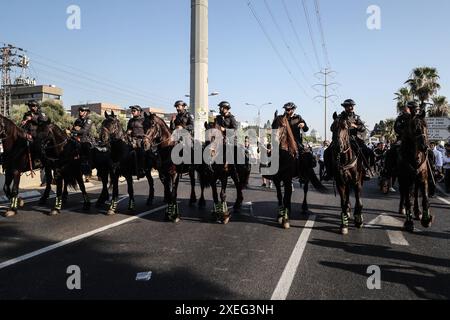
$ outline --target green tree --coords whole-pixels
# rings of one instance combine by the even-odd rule
[[[406,87],[402,87],[395,93],[396,97],[394,100],[397,100],[397,112],[400,112],[407,103],[408,102],[414,99],[413,95],[410,89]]]
[[[433,104],[433,105],[428,111],[430,117],[448,117],[449,113],[449,104],[447,98],[444,96],[437,96],[432,98]]]
[[[441,87],[438,81],[440,77],[439,76],[436,68],[426,67],[420,67],[413,70],[409,80],[406,81],[406,84],[408,84],[412,94],[420,101],[422,105],[429,101],[433,95],[435,95],[440,88]]]

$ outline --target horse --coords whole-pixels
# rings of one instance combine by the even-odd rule
[[[115,215],[117,210],[119,191],[119,177],[122,176],[126,178],[129,197],[128,210],[133,211],[135,207],[134,191],[133,184],[133,163],[135,163],[135,153],[122,126],[120,121],[114,113],[109,114],[105,111],[105,118],[102,123],[100,135],[100,142],[109,150],[111,165],[110,176],[113,189],[111,203],[107,212],[107,215]],[[149,197],[147,201],[147,204],[151,205],[154,197],[154,188],[153,179],[151,175],[152,166],[146,161],[145,175],[149,183]]]
[[[178,196],[178,187],[181,176],[186,173],[190,176],[191,190],[189,205],[194,205],[197,201],[195,190],[195,171],[199,172],[201,191],[201,196],[199,200],[199,207],[204,207],[206,203],[204,196],[204,191],[206,184],[204,177],[204,171],[201,164],[194,164],[194,153],[191,151],[190,163],[174,164],[172,158],[172,151],[176,144],[172,136],[172,132],[163,119],[152,113],[144,113],[144,129],[145,133],[144,142],[144,148],[149,159],[152,159],[153,165],[159,173],[160,179],[164,187],[164,199],[168,206],[165,216],[167,220],[178,223],[181,217],[179,207],[177,200]],[[187,143],[187,141],[183,141],[182,143]]]
[[[282,115],[278,116],[278,113],[275,113],[275,117],[272,124],[272,129],[276,131],[279,144],[279,167],[277,173],[272,176],[263,176],[266,178],[273,181],[276,188],[279,210],[277,220],[280,225],[285,229],[290,229],[290,223],[289,218],[292,211],[291,205],[292,189],[292,182],[294,177],[298,175],[297,159],[298,147],[291,129],[290,125],[286,116]],[[281,188],[281,183],[283,183],[284,189],[284,197]]]
[[[3,189],[6,195],[10,200],[10,207],[6,212],[2,214],[5,217],[12,217],[18,213],[18,207],[22,207],[24,203],[18,196],[20,180],[22,173],[30,171],[37,168],[33,166],[34,159],[32,157],[29,147],[29,142],[27,139],[27,133],[16,125],[9,119],[1,115],[0,116],[0,139],[2,140],[4,152],[3,157],[3,168],[5,172],[5,183]],[[13,184],[11,190],[11,182]]]
[[[222,224],[228,224],[231,217],[231,213],[228,207],[226,192],[229,177],[232,179],[236,189],[237,196],[232,210],[236,213],[240,211],[244,199],[243,194],[243,189],[247,182],[250,173],[245,163],[245,151],[239,146],[233,145],[233,163],[227,163],[226,158],[227,142],[215,121],[213,124],[205,123],[205,128],[207,131],[206,142],[204,148],[205,152],[209,153],[210,157],[209,163],[205,163],[205,172],[207,181],[212,190],[213,202],[214,202],[213,219]],[[221,182],[220,201],[217,187],[217,181]],[[243,163],[239,163],[239,158],[243,159]],[[240,152],[240,158],[238,154]]]
[[[45,192],[41,198],[40,202],[44,203],[48,197],[49,190],[51,185],[52,177],[52,171],[54,174],[54,178],[56,182],[56,199],[54,207],[49,214],[50,216],[58,215],[62,209],[63,201],[67,194],[67,187],[69,186],[76,190],[78,185],[84,199],[83,210],[89,210],[91,204],[87,193],[85,187],[81,170],[81,162],[76,142],[72,139],[60,128],[56,124],[52,124],[49,120],[39,124],[37,130],[37,136],[36,143],[39,144],[41,152],[41,159],[45,168],[47,185]]]
[[[415,199],[414,212],[415,217],[421,220],[422,227],[429,228],[434,218],[430,213],[430,205],[428,195],[429,166],[428,159],[428,141],[427,124],[425,120],[425,112],[423,111],[413,117],[408,121],[402,134],[401,141],[402,141],[398,155],[398,178],[400,190],[400,211],[405,207],[406,220],[403,228],[409,232],[414,232],[413,214],[411,210],[411,195],[414,186]],[[419,190],[422,196],[422,207],[423,213],[419,211],[418,194]]]
[[[334,179],[341,199],[341,223],[340,232],[344,235],[348,234],[349,220],[351,209],[350,196],[351,188],[353,188],[356,202],[354,210],[354,222],[356,228],[363,228],[363,217],[362,215],[363,205],[361,197],[364,178],[364,172],[362,158],[358,151],[354,151],[358,148],[356,141],[352,141],[349,132],[350,124],[348,120],[345,116],[339,116],[335,112],[333,116],[334,121],[331,127],[333,134],[333,142],[331,146]]]

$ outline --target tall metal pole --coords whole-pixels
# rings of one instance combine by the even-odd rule
[[[325,123],[324,134],[324,139],[326,142],[327,138],[327,134],[328,130],[327,125],[327,103],[328,99],[334,97],[338,97],[335,95],[328,95],[328,88],[329,86],[340,85],[337,83],[328,83],[328,75],[329,75],[336,72],[331,70],[327,68],[325,68],[325,70],[318,73],[316,74],[321,75],[324,77],[324,83],[322,84],[317,84],[313,87],[318,86],[320,86],[324,88],[324,95],[322,96],[317,96],[314,98],[320,98],[324,100],[324,104],[325,114],[324,119]]]
[[[190,104],[191,108],[194,112],[195,117],[194,136],[196,140],[204,142],[205,138],[205,132],[204,123],[208,121],[209,106],[208,99],[208,12],[208,0],[191,0],[191,62],[190,93]]]

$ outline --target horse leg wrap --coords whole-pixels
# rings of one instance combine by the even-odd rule
[[[343,212],[342,214],[341,212],[341,218],[342,226],[344,227],[348,227],[349,223],[348,213],[347,212]]]
[[[15,211],[17,210],[18,206],[18,201],[19,203],[18,199],[19,200],[17,196],[16,196],[12,198],[11,199],[11,209]]]
[[[135,208],[135,202],[132,198],[131,200],[130,198],[129,203],[128,209],[130,210],[134,210]]]
[[[55,202],[55,206],[54,208],[59,211],[60,210],[62,209],[62,197],[57,197]]]
[[[112,200],[110,205],[109,210],[116,212],[117,206],[117,200]]]

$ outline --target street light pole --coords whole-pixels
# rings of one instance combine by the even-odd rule
[[[258,142],[260,141],[260,137],[261,115],[261,110],[264,106],[273,105],[271,104],[273,103],[269,102],[264,104],[258,106],[258,105],[247,103],[245,104],[248,106],[253,106],[258,108],[258,125],[257,123],[258,129]]]

